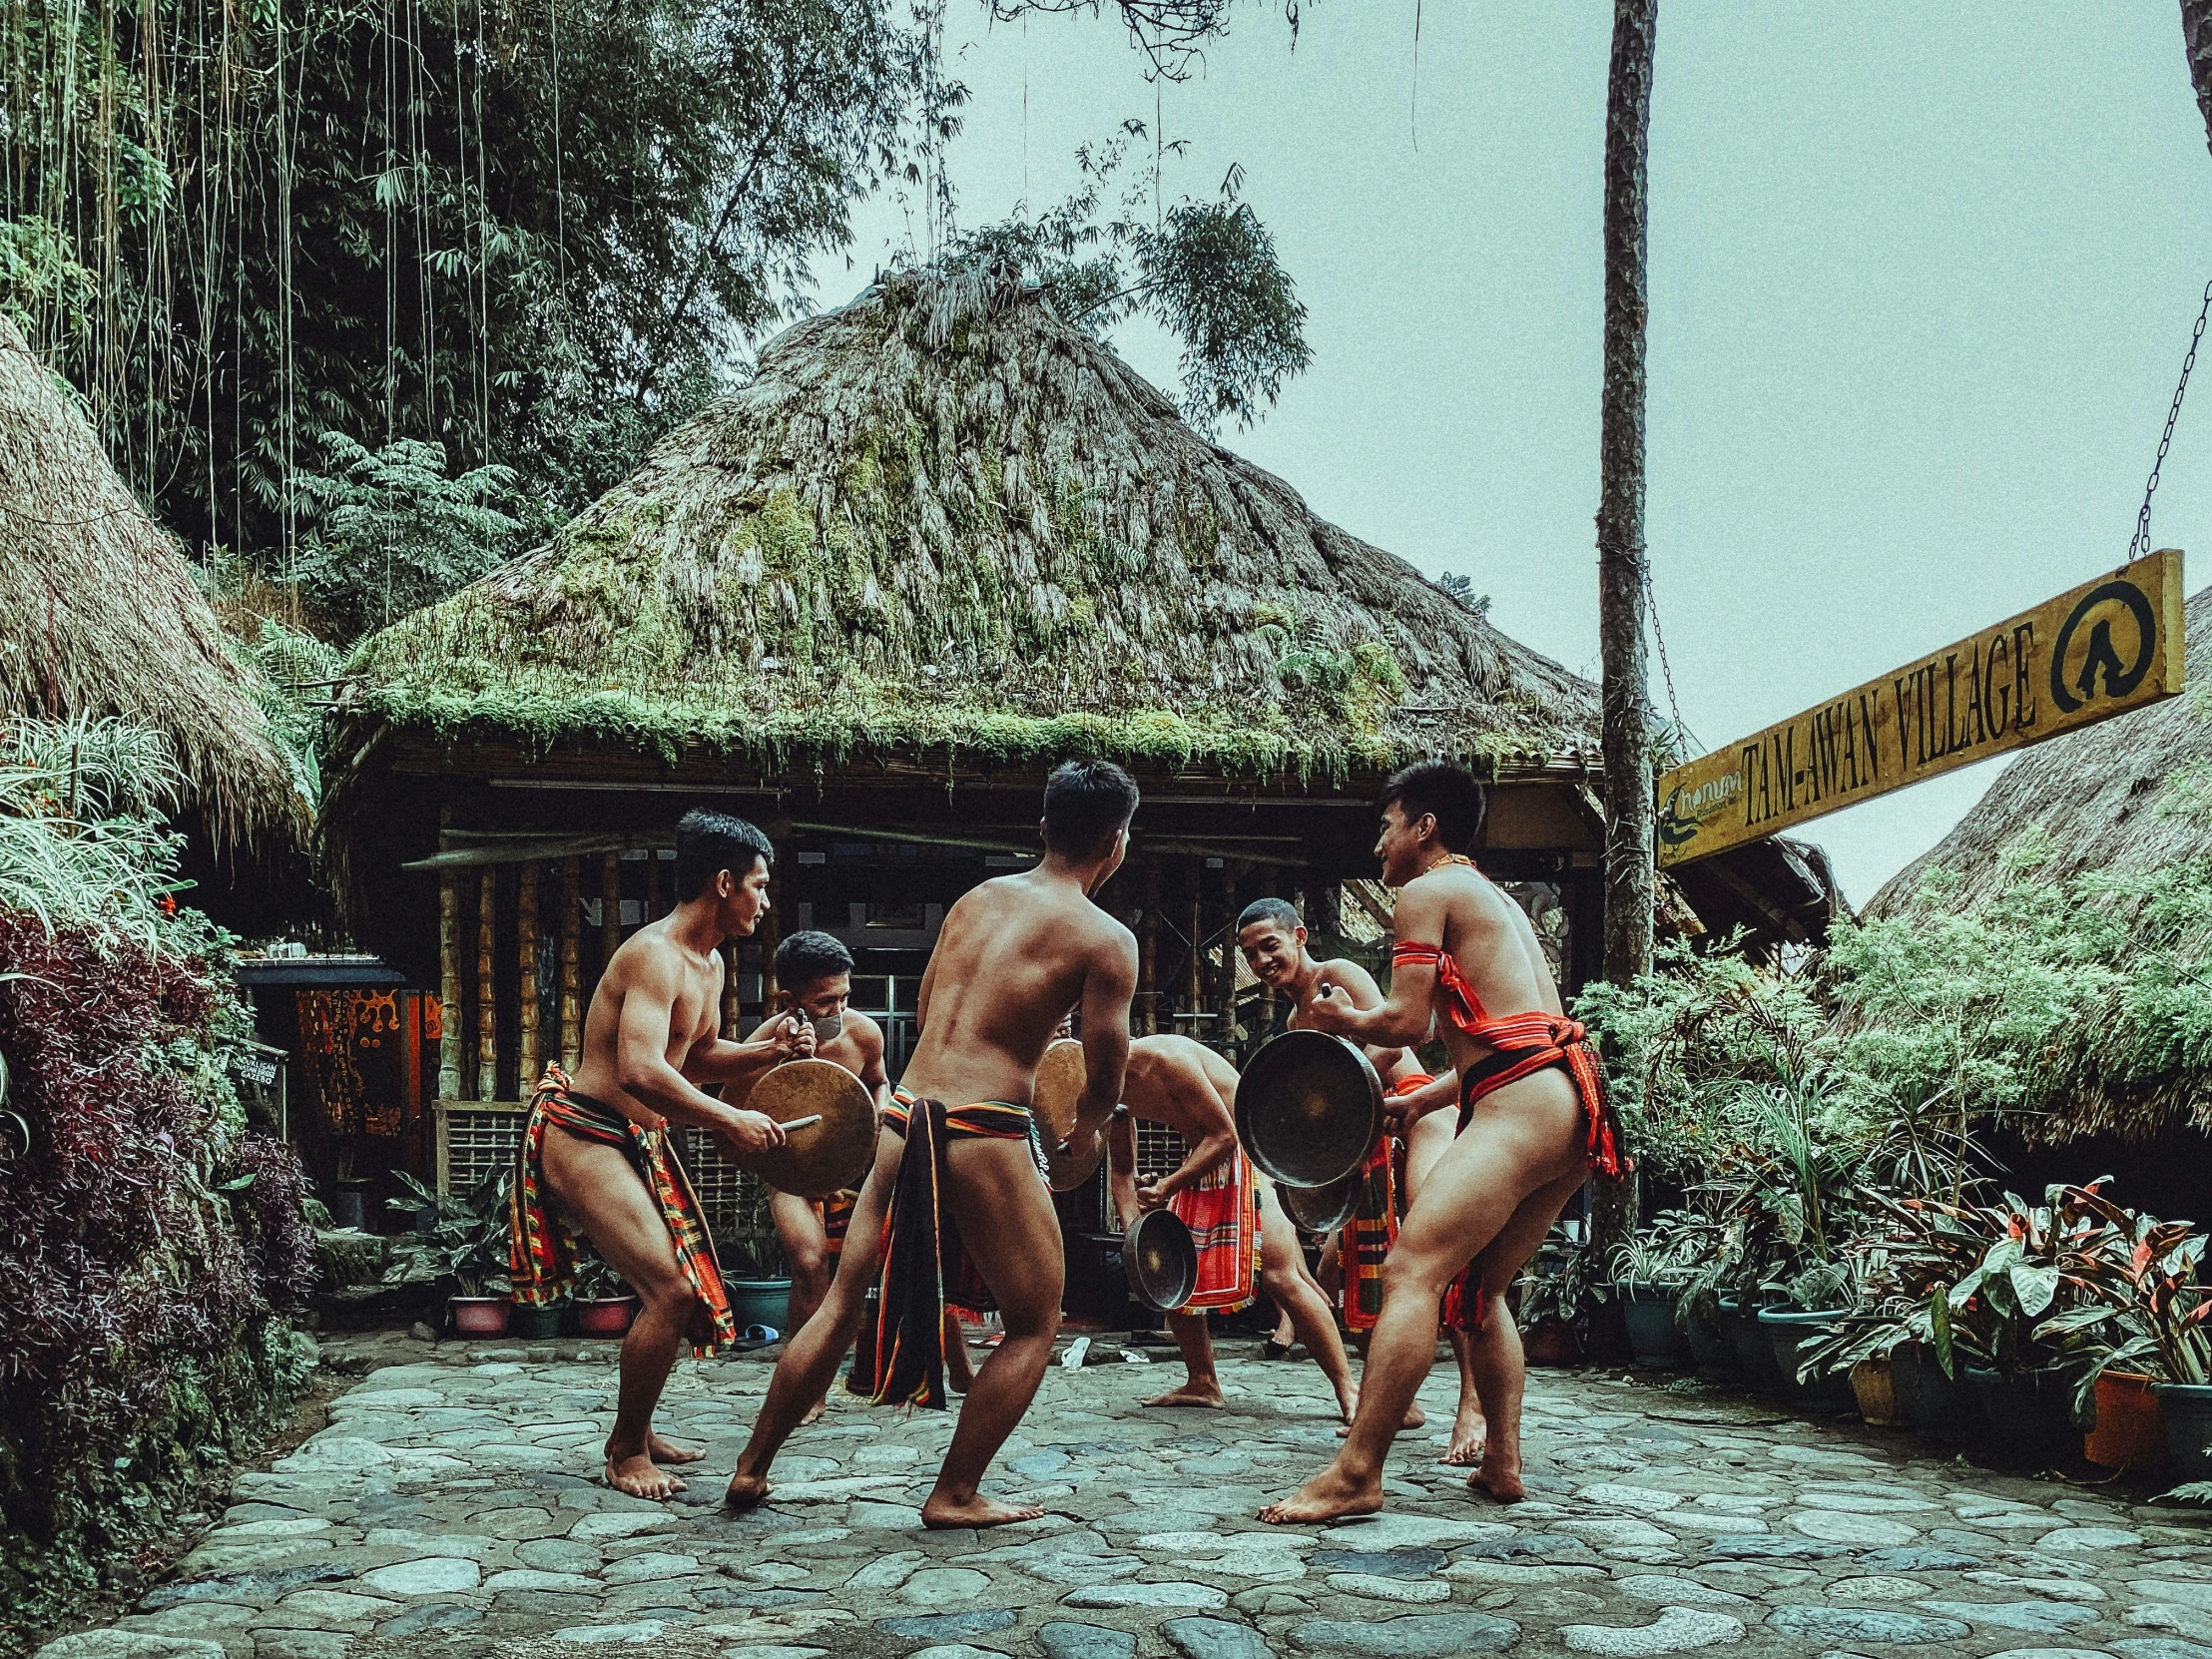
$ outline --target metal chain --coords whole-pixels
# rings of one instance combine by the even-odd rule
[[[1642,576],[1647,610],[1656,644],[1675,733],[1679,742],[1695,745],[1696,741],[1683,721],[1675,691],[1656,599],[1651,583],[1648,561]],[[1697,745],[1701,752],[1704,746]]]
[[[2208,281],[2200,310],[2149,476],[2134,535],[2126,557],[2130,562],[2150,552],[2150,522],[2152,499],[2159,482],[2162,464],[2167,455],[2198,348],[2206,330],[2208,316],[2212,316],[2212,281]]]

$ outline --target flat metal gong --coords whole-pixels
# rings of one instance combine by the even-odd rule
[[[1157,1210],[1140,1216],[1125,1232],[1122,1248],[1124,1269],[1133,1294],[1146,1306],[1159,1314],[1180,1311],[1195,1291],[1198,1267],[1197,1248],[1187,1226],[1169,1210]]]
[[[876,1142],[877,1116],[866,1088],[855,1075],[838,1064],[815,1057],[787,1061],[766,1073],[745,1102],[745,1109],[759,1111],[783,1124],[806,1117],[819,1120],[791,1131],[785,1145],[745,1156],[742,1165],[776,1190],[812,1199],[859,1185],[872,1163]]]
[[[1334,1034],[1294,1029],[1264,1044],[1245,1068],[1236,1092],[1236,1119],[1240,1140],[1255,1164],[1282,1187],[1325,1188],[1358,1172],[1384,1131],[1383,1090],[1379,1075],[1360,1046]]]
[[[1345,1225],[1356,1210],[1363,1185],[1364,1168],[1324,1187],[1306,1188],[1279,1183],[1275,1191],[1286,1212],[1297,1226],[1311,1233],[1328,1234]]]

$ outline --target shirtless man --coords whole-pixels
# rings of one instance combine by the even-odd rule
[[[845,945],[829,933],[809,930],[787,935],[776,949],[775,968],[782,1008],[754,1032],[756,1041],[774,1034],[791,1016],[808,1021],[815,1032],[815,1057],[834,1062],[854,1074],[866,1088],[879,1117],[890,1096],[881,1028],[869,1017],[848,1008],[853,957]],[[827,1293],[850,1215],[850,1197],[820,1202],[774,1190],[768,1207],[792,1278],[788,1335],[807,1324]],[[812,1404],[802,1424],[819,1419],[826,1411],[827,1394]],[[827,1212],[839,1209],[836,1248],[832,1244]],[[727,1089],[724,1099],[743,1104]]]
[[[610,959],[589,1006],[580,1065],[573,1080],[551,1067],[532,1100],[512,1213],[512,1280],[523,1302],[554,1302],[573,1280],[572,1231],[581,1232],[644,1303],[622,1346],[616,1421],[605,1447],[607,1481],[631,1495],[666,1499],[684,1484],[660,1465],[700,1458],[653,1433],[650,1420],[688,1330],[699,1353],[713,1353],[734,1339],[733,1321],[697,1202],[667,1140],[670,1121],[711,1130],[738,1162],[785,1141],[781,1127],[763,1114],[738,1109],[703,1093],[701,1085],[745,1086],[774,1064],[812,1051],[813,1031],[804,1021],[780,1019],[749,1044],[718,1039],[725,966],[719,949],[730,937],[751,935],[766,909],[772,843],[754,825],[724,815],[695,811],[677,826],[676,908],[633,934]]]
[[[1429,1171],[1384,1268],[1384,1305],[1371,1343],[1364,1394],[1350,1434],[1330,1466],[1262,1516],[1273,1523],[1306,1523],[1381,1510],[1382,1465],[1404,1403],[1412,1398],[1432,1361],[1440,1298],[1472,1263],[1462,1290],[1480,1324],[1473,1338],[1473,1371],[1489,1411],[1483,1463],[1468,1483],[1503,1502],[1522,1498],[1519,1409],[1525,1370],[1505,1294],[1559,1213],[1593,1172],[1616,1178],[1626,1171],[1594,1054],[1579,1024],[1566,1017],[1540,945],[1520,908],[1482,877],[1463,852],[1480,831],[1485,802],[1481,785],[1462,768],[1432,760],[1406,768],[1384,787],[1378,851],[1386,881],[1397,890],[1391,993],[1381,1007],[1362,1011],[1344,990],[1323,991],[1308,1016],[1314,1025],[1367,1043],[1411,1044],[1438,1028],[1461,1081],[1461,1130]]]
[[[877,1240],[896,1185],[878,1360],[878,1381],[889,1397],[927,1397],[934,1392],[934,1343],[941,1340],[942,1303],[910,1295],[916,1284],[941,1285],[945,1265],[902,1261],[910,1245],[936,1231],[920,1202],[936,1172],[946,1213],[1002,1312],[1004,1337],[975,1375],[937,1480],[920,1509],[926,1527],[988,1526],[1035,1518],[1042,1508],[995,1503],[978,1493],[983,1472],[1034,1396],[1057,1332],[1064,1273],[1061,1233],[1040,1168],[1028,1109],[1036,1068],[1057,1024],[1071,1007],[1079,1009],[1088,1080],[1077,1110],[1077,1134],[1101,1129],[1118,1101],[1129,1048],[1128,1017],[1136,979],[1135,937],[1089,897],[1121,864],[1138,793],[1126,772],[1103,762],[1068,762],[1055,771],[1045,789],[1041,863],[971,888],[947,913],[917,998],[919,1036],[848,1234],[847,1257],[817,1314],[787,1348],[729,1489],[729,1502],[746,1507],[769,1494],[769,1464],[811,1401],[821,1395],[858,1325],[862,1293],[879,1257]],[[913,1163],[901,1156],[900,1129],[912,1142]]]
[[[1140,1214],[1170,1207],[1188,1223],[1200,1180],[1238,1161],[1234,1105],[1238,1074],[1227,1059],[1187,1036],[1163,1034],[1141,1038],[1132,1044],[1122,1092],[1127,1114],[1118,1114],[1109,1135],[1111,1192],[1125,1230]],[[1257,1191],[1261,1238],[1261,1287],[1292,1324],[1335,1390],[1344,1419],[1350,1422],[1359,1396],[1330,1305],[1306,1268],[1295,1228],[1266,1176],[1246,1160],[1241,1170]],[[1165,1316],[1188,1373],[1182,1386],[1144,1402],[1149,1406],[1223,1406],[1205,1311],[1188,1309]],[[1144,1186],[1136,1182],[1133,1119],[1162,1123],[1182,1133],[1189,1148],[1179,1168]]]
[[[1317,961],[1308,949],[1309,935],[1295,907],[1281,897],[1265,897],[1250,904],[1239,917],[1237,942],[1251,972],[1272,990],[1289,996],[1293,1005],[1286,1022],[1290,1030],[1311,1027],[1311,1011],[1329,986],[1342,986],[1359,1009],[1381,1007],[1383,995],[1368,969],[1346,957]],[[1367,1052],[1395,1104],[1395,1090],[1412,1087],[1422,1075],[1410,1047],[1368,1045]],[[1454,1462],[1471,1412],[1474,1441],[1479,1446],[1482,1421],[1462,1367],[1463,1383],[1459,1411],[1444,1461]],[[1372,1319],[1361,1319],[1353,1307],[1357,1284],[1346,1283],[1347,1323],[1359,1331],[1372,1328]],[[1425,1414],[1417,1403],[1408,1408],[1405,1428],[1424,1426]],[[1340,1245],[1340,1275],[1350,1281],[1351,1246]],[[1433,1151],[1407,1144],[1408,1167],[1421,1151],[1432,1161]]]

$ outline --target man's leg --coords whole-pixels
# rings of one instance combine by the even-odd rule
[[[838,1366],[856,1338],[864,1310],[864,1299],[880,1268],[882,1221],[897,1175],[904,1140],[889,1129],[879,1131],[876,1159],[854,1207],[839,1265],[816,1313],[785,1346],[748,1443],[738,1461],[725,1500],[734,1507],[751,1506],[769,1493],[768,1470],[782,1445],[808,1415],[811,1405],[825,1397]]]
[[[664,1499],[685,1487],[654,1460],[687,1461],[698,1457],[654,1436],[651,1419],[699,1301],[681,1268],[660,1207],[622,1151],[611,1146],[586,1140],[549,1125],[544,1134],[543,1166],[546,1183],[572,1222],[639,1297],[643,1307],[622,1344],[616,1420],[605,1449],[608,1483],[633,1495]]]
[[[1483,1294],[1484,1325],[1478,1333],[1460,1335],[1465,1340],[1476,1386],[1487,1406],[1490,1429],[1478,1469],[1469,1476],[1469,1485],[1507,1503],[1526,1496],[1521,1477],[1521,1408],[1525,1382],[1525,1364],[1516,1324],[1506,1294],[1559,1215],[1586,1182],[1586,1172],[1579,1170],[1544,1187],[1524,1202],[1504,1231],[1476,1258],[1475,1272]]]
[[[1440,1299],[1449,1282],[1479,1250],[1504,1231],[1529,1196],[1579,1170],[1580,1106],[1564,1077],[1545,1071],[1502,1089],[1481,1102],[1475,1120],[1429,1171],[1421,1197],[1408,1215],[1384,1269],[1384,1304],[1371,1338],[1362,1397],[1351,1431],[1332,1464],[1285,1501],[1262,1511],[1262,1518],[1277,1523],[1306,1522],[1382,1508],[1382,1470],[1392,1440],[1433,1359]]]
[[[784,1251],[791,1279],[789,1329],[783,1334],[788,1340],[809,1322],[827,1295],[830,1278],[828,1241],[822,1216],[814,1202],[781,1192],[772,1192],[768,1210]],[[811,1405],[802,1423],[819,1419],[826,1410],[827,1391]]]
[[[1176,1312],[1166,1315],[1167,1328],[1177,1344],[1187,1374],[1181,1386],[1142,1402],[1147,1406],[1168,1407],[1178,1406],[1219,1407],[1225,1403],[1205,1313]]]
[[[967,1349],[966,1323],[955,1309],[949,1305],[945,1309],[942,1340],[946,1366],[948,1391],[964,1394],[971,1388],[974,1373]]]
[[[1358,1392],[1351,1379],[1349,1362],[1331,1305],[1307,1269],[1294,1225],[1282,1205],[1272,1182],[1261,1180],[1262,1281],[1265,1292],[1288,1321],[1330,1382],[1345,1420],[1350,1421],[1357,1406]]]
[[[987,1465],[1025,1412],[1044,1375],[1058,1327],[1064,1270],[1059,1222],[1025,1141],[962,1136],[947,1145],[947,1201],[964,1243],[1000,1308],[1005,1335],[976,1373],[935,1485],[921,1507],[922,1522],[929,1527],[984,1526],[1034,1518],[1042,1508],[1000,1505],[979,1496],[978,1487]]]
[[[1481,1460],[1485,1436],[1484,1410],[1470,1357],[1468,1333],[1454,1326],[1445,1331],[1458,1371],[1458,1395],[1453,1424],[1446,1449],[1439,1461],[1447,1465],[1472,1466]],[[1426,1114],[1415,1123],[1407,1139],[1406,1176],[1408,1206],[1416,1200],[1424,1177],[1453,1141],[1457,1113],[1447,1109]]]

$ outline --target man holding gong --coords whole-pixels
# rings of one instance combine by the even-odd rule
[[[1458,1133],[1427,1174],[1383,1269],[1383,1307],[1371,1341],[1361,1402],[1349,1435],[1332,1463],[1290,1497],[1261,1512],[1268,1522],[1305,1524],[1382,1509],[1383,1460],[1399,1423],[1432,1362],[1440,1301],[1451,1290],[1453,1310],[1470,1331],[1473,1371],[1489,1416],[1484,1457],[1468,1484],[1503,1502],[1521,1499],[1519,1421],[1524,1366],[1505,1294],[1564,1206],[1593,1174],[1616,1180],[1627,1173],[1594,1048],[1580,1024],[1566,1016],[1539,942],[1521,909],[1481,875],[1465,852],[1480,832],[1485,807],[1483,787],[1464,769],[1439,760],[1408,766],[1384,786],[1377,850],[1386,882],[1396,889],[1392,985],[1382,1006],[1363,1010],[1339,987],[1322,992],[1305,1018],[1315,1027],[1364,1043],[1408,1045],[1438,1029],[1459,1080]]]

